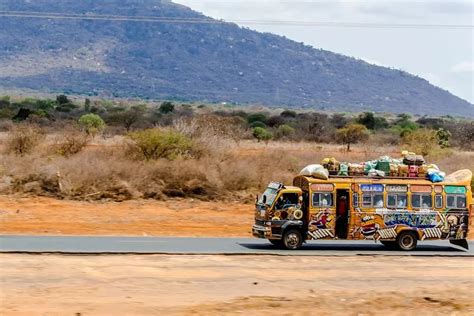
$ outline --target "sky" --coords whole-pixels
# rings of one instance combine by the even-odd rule
[[[473,27],[461,28],[446,27],[446,25],[474,25],[474,0],[452,0],[448,1],[434,0],[391,0],[260,0],[174,0],[173,2],[185,5],[208,16],[229,21],[255,20],[352,23],[373,23],[413,25],[432,25],[428,27],[400,28],[322,26],[308,25],[298,25],[286,22],[268,25],[238,22],[238,24],[258,31],[275,33],[312,46],[361,59],[374,64],[403,70],[426,79],[430,82],[474,104],[474,31]]]

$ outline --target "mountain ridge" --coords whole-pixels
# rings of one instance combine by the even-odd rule
[[[386,112],[438,115],[456,115],[474,117],[474,105],[418,77],[399,70],[372,65],[364,61],[308,46],[274,34],[258,32],[229,23],[161,23],[128,21],[72,20],[8,17],[0,17],[0,40],[4,45],[0,47],[0,88],[22,88],[43,91],[52,91],[76,94],[159,99],[180,99],[188,101],[221,102],[350,111],[368,110]],[[109,0],[98,3],[92,0],[55,2],[51,0],[38,0],[33,2],[22,0],[4,0],[0,5],[0,11],[36,12],[66,14],[163,17],[181,19],[215,20],[184,6],[166,1],[123,0]]]

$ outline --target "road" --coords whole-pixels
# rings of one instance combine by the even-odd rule
[[[241,255],[250,254],[292,255],[327,256],[379,255],[448,256],[474,256],[474,242],[469,242],[470,250],[466,251],[451,245],[446,241],[434,241],[420,242],[416,250],[411,252],[404,252],[393,250],[388,250],[380,244],[372,241],[313,241],[306,244],[300,251],[289,251],[276,249],[265,240],[246,238],[172,238],[150,237],[90,237],[58,236],[0,236],[0,253],[55,253],[78,254],[229,254],[237,254]]]

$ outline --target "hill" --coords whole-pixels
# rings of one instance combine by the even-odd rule
[[[14,89],[30,89],[48,92],[123,97],[174,99],[199,101],[303,107],[328,110],[349,111],[368,110],[418,114],[474,116],[474,106],[425,80],[402,71],[372,65],[363,61],[308,46],[273,34],[261,33],[229,23],[155,23],[140,21],[114,21],[0,16],[0,86],[3,90]],[[166,1],[150,0],[111,0],[105,1],[77,0],[2,0],[0,4],[0,11],[20,11],[69,14],[164,17],[178,19],[211,19],[186,7]]]

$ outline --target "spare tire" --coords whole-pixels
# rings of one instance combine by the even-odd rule
[[[304,215],[302,210],[298,209],[294,211],[293,214],[294,219],[299,220],[303,218],[303,214]]]

